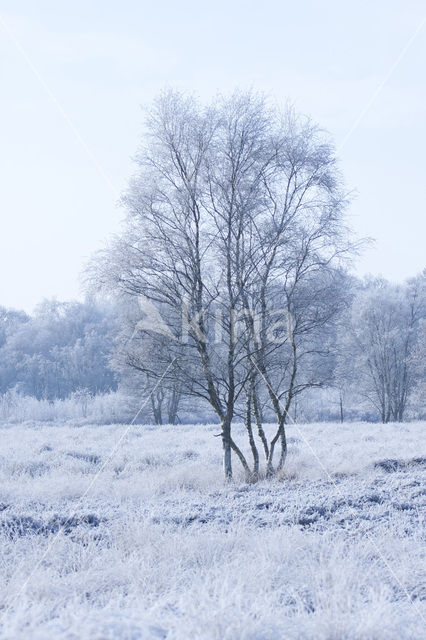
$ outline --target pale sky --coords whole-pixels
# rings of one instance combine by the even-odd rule
[[[365,253],[357,267],[357,274],[380,274],[392,280],[403,280],[425,268],[426,206],[426,25],[418,31],[426,15],[425,0],[295,1],[263,0],[190,1],[84,0],[0,0],[0,305],[30,310],[44,298],[70,299],[81,296],[80,273],[85,262],[110,234],[118,231],[123,213],[115,204],[133,170],[131,158],[136,151],[144,119],[141,108],[166,86],[192,91],[204,98],[239,87],[267,91],[278,103],[288,99],[330,132],[339,148],[361,113],[370,106],[345,143],[339,157],[347,186],[359,193],[350,210],[351,223],[359,235],[376,237],[376,245]]]

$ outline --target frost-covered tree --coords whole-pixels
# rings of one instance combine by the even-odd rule
[[[116,380],[108,362],[112,351],[115,328],[114,310],[106,304],[70,302],[64,303],[54,300],[44,302],[38,306],[33,316],[29,317],[24,314],[8,311],[2,311],[3,336],[0,335],[0,394],[14,387],[23,394],[46,400],[63,399],[76,391],[85,389],[92,394],[108,391],[116,387]]]
[[[143,397],[146,390],[156,387],[154,392],[150,394],[149,401],[140,416],[145,419],[152,420],[156,424],[176,424],[179,420],[179,408],[182,398],[182,387],[177,367],[171,366],[169,360],[170,352],[169,341],[170,337],[167,333],[167,325],[164,325],[166,334],[162,336],[158,333],[160,326],[156,326],[157,333],[152,335],[147,328],[151,319],[145,320],[147,308],[140,305],[139,300],[123,296],[118,305],[118,328],[114,343],[114,349],[111,361],[112,366],[119,376],[120,382],[120,388],[135,397]],[[160,379],[168,365],[169,369],[165,379]],[[158,322],[163,323],[161,315]]]
[[[420,322],[425,316],[425,273],[401,286],[393,285],[381,279],[372,280],[364,284],[354,300],[341,335],[341,343],[342,349],[339,367],[341,378],[351,385],[375,408],[382,422],[397,421],[403,420],[408,401],[416,383],[415,351],[419,337]]]
[[[411,399],[410,405],[412,411],[417,418],[425,419],[426,415],[426,319],[422,319],[419,325],[418,338],[410,363],[412,367],[416,382]]]
[[[232,435],[232,420],[243,397],[248,397],[250,413],[258,420],[259,412],[254,401],[258,390],[263,389],[277,417],[277,432],[268,447],[267,466],[272,471],[274,447],[280,441],[281,451],[278,468],[282,467],[286,455],[285,424],[292,400],[305,386],[317,383],[318,371],[308,371],[308,343],[314,327],[327,325],[336,310],[330,291],[338,291],[339,269],[343,257],[351,252],[343,217],[346,203],[332,147],[316,126],[289,110],[282,113],[270,106],[263,98],[250,93],[237,93],[229,98],[220,98],[204,108],[194,99],[171,91],[159,97],[149,115],[145,142],[137,157],[138,169],[124,200],[128,215],[124,231],[96,261],[95,277],[100,285],[155,306],[171,330],[168,336],[151,326],[142,330],[153,340],[154,352],[165,368],[156,370],[155,378],[167,386],[178,374],[183,393],[210,403],[221,424],[225,477],[232,476],[231,451],[237,456],[249,477],[253,470]],[[236,319],[242,320],[245,331],[236,331]],[[249,318],[259,316],[260,332]],[[256,452],[252,446],[254,469]]]
[[[16,379],[16,367],[17,365],[15,352],[7,347],[8,341],[12,339],[13,335],[21,329],[25,323],[29,322],[30,318],[27,314],[21,311],[0,307],[0,394],[5,392],[8,389],[14,386]]]

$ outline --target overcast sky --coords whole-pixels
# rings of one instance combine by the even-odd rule
[[[79,276],[86,259],[119,229],[122,213],[116,203],[132,171],[132,160],[144,122],[140,105],[145,105],[167,85],[196,92],[202,99],[238,87],[253,87],[267,92],[277,101],[291,100],[298,110],[308,114],[331,133],[339,148],[361,113],[373,102],[340,151],[341,165],[348,187],[358,191],[349,216],[358,234],[376,237],[376,243],[358,263],[357,272],[379,274],[393,280],[403,280],[425,268],[426,208],[426,26],[417,32],[426,15],[425,0],[332,1],[228,0],[203,1],[85,0],[2,0],[0,4],[0,305],[31,309],[44,297],[68,299],[81,295]]]

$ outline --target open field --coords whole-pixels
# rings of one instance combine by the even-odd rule
[[[1,560],[0,591],[1,639],[32,638],[146,640],[150,639],[267,640],[293,639],[338,640],[424,639],[426,611],[425,558],[423,532],[426,498],[426,450],[424,444],[425,422],[396,425],[356,424],[320,424],[289,426],[289,458],[283,478],[246,486],[234,461],[236,480],[226,487],[222,479],[218,426],[131,426],[111,459],[109,453],[127,428],[122,426],[54,426],[28,423],[0,428],[0,528]]]

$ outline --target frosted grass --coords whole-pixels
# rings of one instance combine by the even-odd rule
[[[398,425],[346,424],[314,424],[289,427],[289,455],[284,476],[271,482],[264,480],[255,485],[244,484],[235,461],[236,479],[229,487],[223,484],[220,467],[221,457],[217,426],[131,427],[109,465],[101,466],[125,428],[121,425],[95,426],[52,425],[29,423],[0,429],[1,638],[122,639],[204,639],[208,640],[355,639],[423,639],[426,593],[421,571],[425,561],[423,531],[426,495],[424,450],[418,448],[424,437],[425,422]],[[64,531],[57,533],[93,479],[93,485]],[[235,426],[236,438],[243,442],[242,426]]]

